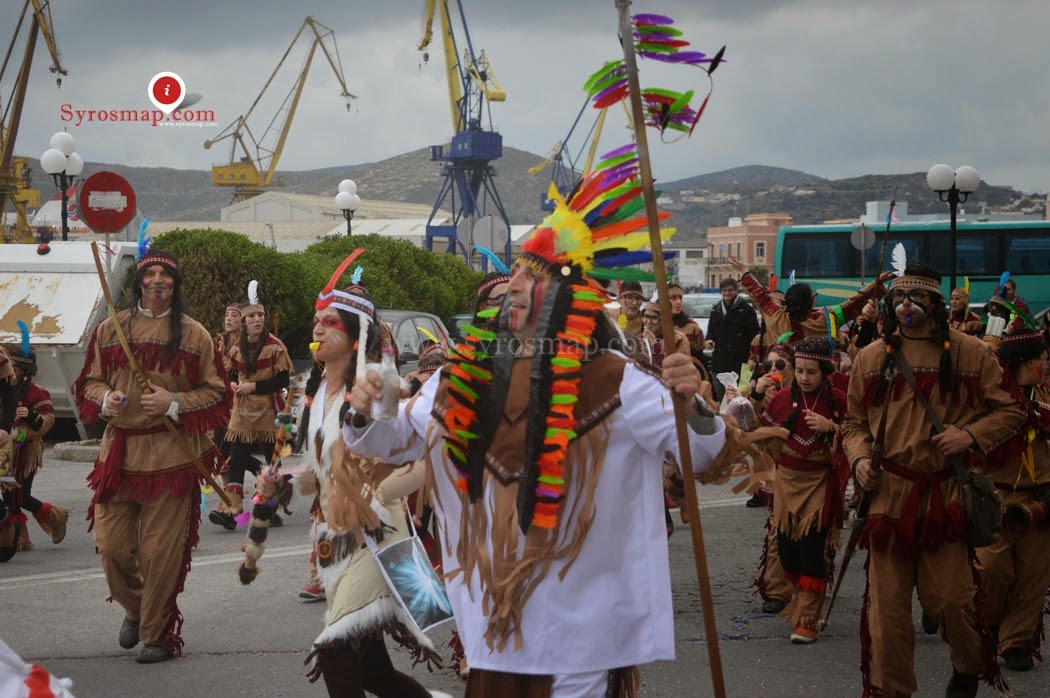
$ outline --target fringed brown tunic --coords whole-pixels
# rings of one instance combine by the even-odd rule
[[[1002,385],[1002,372],[989,346],[975,338],[950,329],[951,388],[943,393],[938,382],[942,343],[902,336],[900,350],[915,374],[916,392],[911,389],[900,372],[895,374],[886,392],[877,391],[887,348],[882,338],[861,350],[853,365],[849,387],[849,412],[842,426],[842,441],[851,464],[872,454],[872,443],[881,418],[886,415],[883,473],[873,494],[860,545],[869,549],[866,587],[861,616],[861,670],[865,696],[911,694],[917,690],[914,662],[914,631],[911,624],[911,598],[917,589],[924,611],[941,625],[950,648],[953,666],[962,673],[978,675],[1001,690],[1005,689],[984,610],[984,596],[976,582],[977,574],[965,536],[965,517],[954,469],[932,442],[933,425],[916,393],[923,393],[944,424],[964,428],[974,437],[974,448],[987,454],[1014,433],[1024,419],[1024,410]]]
[[[276,432],[275,417],[284,407],[284,401],[278,391],[266,394],[233,395],[233,407],[225,436],[226,440],[244,443],[254,443],[259,440],[272,441]],[[292,371],[293,367],[286,346],[274,335],[268,334],[259,353],[254,373],[249,371],[238,343],[231,347],[227,352],[228,359],[240,382],[258,382],[272,378],[279,373]]]
[[[999,542],[976,551],[978,566],[987,597],[989,623],[999,627],[999,652],[1018,650],[1042,661],[1041,644],[1044,635],[1043,616],[1046,612],[1046,593],[1050,582],[1050,521],[1046,518],[1039,522],[1033,521],[1021,532],[1004,525]],[[1005,443],[989,454],[984,463],[987,472],[995,481],[1005,510],[1029,504],[1033,498],[1046,498],[1050,480],[1050,387],[1045,384],[1034,387],[1012,386],[1012,391],[1027,408],[1027,420]]]
[[[109,417],[95,465],[87,480],[94,493],[88,516],[95,530],[95,540],[112,599],[122,605],[126,617],[140,621],[140,636],[143,644],[163,646],[172,655],[180,656],[182,616],[176,602],[190,568],[191,552],[198,542],[200,494],[197,471],[193,461],[159,417],[147,417],[141,406],[142,393],[109,318],[97,327],[89,344],[85,365],[72,390],[80,418],[87,424],[99,420],[108,391],[120,390],[126,395],[126,407],[122,415]],[[220,458],[207,432],[225,422],[231,403],[224,370],[209,333],[199,323],[184,314],[181,319],[181,342],[173,357],[165,357],[164,348],[170,336],[170,318],[166,313],[158,317],[140,308],[117,315],[134,356],[149,382],[178,395],[177,429],[204,466],[216,471]]]
[[[28,408],[29,412],[40,418],[32,424],[25,420],[16,421],[12,437],[14,444],[14,467],[16,479],[21,482],[34,475],[40,470],[43,464],[43,437],[52,427],[55,420],[54,409],[49,392],[34,383],[30,385],[25,396],[20,399],[19,404]]]

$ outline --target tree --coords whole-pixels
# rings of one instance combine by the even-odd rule
[[[212,229],[177,230],[158,236],[152,245],[177,256],[184,279],[184,295],[189,313],[212,331],[219,331],[227,304],[247,302],[247,284],[254,279],[259,282],[259,299],[267,308],[269,323],[294,356],[307,356],[316,297],[341,261],[359,246],[366,250],[355,263],[363,268],[361,280],[378,308],[404,308],[430,312],[445,320],[455,313],[468,312],[473,306],[474,290],[482,274],[471,270],[458,256],[429,253],[405,241],[377,236],[331,236],[298,253],[281,253],[236,233]],[[353,272],[353,267],[343,274],[337,285],[346,286]]]

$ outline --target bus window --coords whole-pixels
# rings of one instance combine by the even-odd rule
[[[883,270],[892,269],[892,252],[898,242],[904,245],[906,259],[912,261],[922,260],[927,256],[923,242],[925,235],[921,233],[896,233],[891,231],[887,247],[886,255],[883,265]],[[882,248],[880,235],[876,240],[875,244],[866,251],[865,262],[866,273],[872,275],[877,267]],[[859,267],[853,271],[853,275],[859,275]],[[852,256],[856,258],[856,251]],[[947,250],[947,243],[944,248]]]
[[[787,271],[794,270],[797,277],[826,277],[849,276],[849,271],[842,268],[842,260],[849,259],[850,255],[856,256],[856,252],[851,246],[847,237],[821,234],[812,235],[801,234],[792,236],[791,246],[785,245],[781,264],[781,268]]]
[[[1003,269],[999,254],[999,240],[997,236],[977,233],[959,233],[956,240],[956,263],[958,276],[995,275],[1000,274]],[[944,256],[934,255],[931,259],[942,260],[937,266],[944,277],[950,277],[950,269],[949,265],[950,253],[949,247],[946,243]]]
[[[1050,273],[1050,238],[1044,234],[1018,236],[1009,240],[1008,245],[1005,268],[1013,274],[1045,274]]]

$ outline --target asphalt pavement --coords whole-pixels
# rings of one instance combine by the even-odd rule
[[[0,637],[26,660],[43,666],[56,675],[72,678],[77,698],[150,698],[323,697],[324,686],[306,681],[304,661],[322,625],[324,603],[303,603],[296,595],[308,576],[308,501],[297,493],[283,527],[271,530],[259,577],[246,587],[237,578],[243,532],[225,532],[205,520],[180,605],[185,617],[185,657],[153,665],[136,664],[137,650],[121,650],[116,641],[123,614],[119,606],[105,601],[109,593],[84,520],[90,497],[84,481],[91,464],[55,459],[49,449],[34,488],[37,497],[73,508],[67,539],[56,546],[31,522],[35,550],[19,554],[0,568]],[[854,556],[830,624],[815,644],[800,647],[789,642],[790,629],[781,618],[763,615],[752,589],[763,535],[764,509],[750,509],[726,486],[699,487],[721,662],[728,696],[770,698],[805,696],[855,697],[860,695],[858,616],[863,584],[863,553]],[[676,517],[677,529],[670,540],[677,660],[642,666],[642,696],[673,698],[714,695],[689,529]],[[951,671],[945,643],[917,631],[916,662],[921,697],[941,697]],[[462,697],[464,684],[449,668],[429,673],[421,666],[411,669],[408,655],[387,641],[396,666],[415,675],[425,686]],[[1006,673],[1014,696],[1050,696],[1050,669],[1039,663],[1027,674]],[[449,657],[447,627],[431,635],[443,656]],[[982,685],[979,697],[999,695]],[[914,622],[918,629],[919,607],[914,603]],[[217,498],[210,494],[206,506],[214,506]]]

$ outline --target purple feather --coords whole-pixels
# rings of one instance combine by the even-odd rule
[[[619,147],[600,156],[599,161],[603,161],[612,158],[634,151],[637,146],[633,142]]]
[[[246,524],[248,523],[251,517],[250,511],[245,511],[235,517],[236,525],[238,528],[242,528]]]
[[[626,78],[624,78],[595,94],[591,95],[591,96],[594,101],[600,101],[615,92],[622,89],[627,82]]]
[[[635,25],[669,25],[674,23],[673,20],[669,17],[662,15],[650,13],[634,14],[633,18]]]

